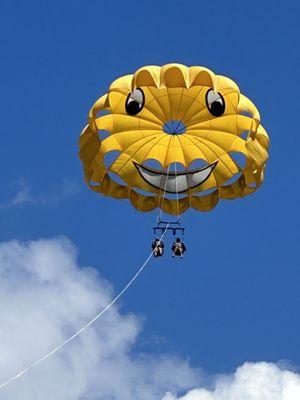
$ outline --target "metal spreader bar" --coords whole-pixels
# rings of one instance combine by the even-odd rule
[[[154,235],[156,235],[158,231],[161,234],[165,233],[167,231],[172,231],[173,235],[176,236],[177,232],[180,232],[183,236],[185,229],[185,228],[180,226],[180,221],[169,222],[167,221],[162,221],[159,219],[156,227],[153,227]]]

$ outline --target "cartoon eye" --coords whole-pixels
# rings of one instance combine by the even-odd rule
[[[206,103],[209,110],[209,111],[212,115],[217,117],[222,115],[224,113],[225,109],[225,104],[224,99],[220,93],[216,92],[212,89],[209,89],[206,95]]]
[[[132,115],[132,116],[138,114],[142,109],[144,105],[144,94],[142,90],[140,88],[136,88],[133,92],[128,95],[126,102],[125,107],[127,114]]]

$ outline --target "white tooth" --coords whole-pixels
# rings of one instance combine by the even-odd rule
[[[188,187],[192,187],[197,185],[206,180],[211,172],[212,168],[213,167],[210,167],[192,174],[188,174],[188,179],[187,177],[188,183]]]
[[[165,181],[164,176],[164,175],[152,172],[148,170],[143,169],[141,166],[138,166],[138,168],[143,178],[152,185],[157,187],[160,188],[164,188]]]
[[[169,176],[167,181],[166,190],[166,191],[174,193],[179,192],[181,192],[187,190],[188,188],[187,178],[186,175],[180,175],[176,176]]]

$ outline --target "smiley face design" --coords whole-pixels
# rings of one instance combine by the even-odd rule
[[[132,75],[126,75],[116,80],[111,84],[107,93],[98,99],[90,111],[88,123],[81,135],[79,143],[80,155],[84,168],[85,178],[91,189],[103,195],[121,199],[129,199],[132,205],[140,211],[149,211],[159,207],[165,212],[173,215],[182,213],[190,207],[200,211],[209,211],[222,199],[234,199],[254,192],[263,181],[266,162],[268,158],[269,139],[260,122],[259,112],[252,102],[241,93],[237,85],[229,78],[215,74],[205,67],[189,67],[179,64],[169,64],[161,67],[155,66],[147,66],[139,69]]]

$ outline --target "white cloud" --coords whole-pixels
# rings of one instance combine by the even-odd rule
[[[10,201],[7,205],[8,207],[14,205],[19,205],[32,202],[32,199],[29,186],[27,185],[23,185],[13,198]]]
[[[8,201],[0,203],[0,209],[6,209],[15,206],[19,206],[28,203],[33,203],[34,201],[32,197],[31,191],[29,186],[28,185],[28,184],[23,181],[19,181],[17,185],[17,190],[16,192]]]
[[[208,389],[203,387],[191,390],[182,397],[178,397],[168,392],[163,398],[163,400],[300,400],[300,375],[292,371],[281,369],[277,364],[263,362],[251,363],[247,362],[236,370],[233,375],[216,377],[213,388]]]
[[[171,355],[146,355],[135,350],[136,339],[141,329],[141,321],[137,316],[121,314],[118,308],[114,307],[92,326],[83,335],[67,345],[64,349],[0,391],[0,400],[172,400],[300,400],[300,375],[285,366],[262,362],[256,363],[246,363],[240,367],[231,375],[222,375],[205,379],[199,369],[192,368],[187,361]],[[65,238],[51,240],[41,240],[25,243],[14,241],[0,244],[0,383],[42,356],[81,327],[111,300],[113,293],[111,285],[99,276],[94,268],[80,268],[77,263],[75,247]]]
[[[27,182],[21,179],[13,185],[15,193],[6,201],[0,203],[0,209],[5,209],[10,208],[16,206],[22,206],[26,204],[37,205],[48,205],[57,204],[79,193],[81,186],[78,181],[70,179],[65,179],[61,182],[52,187],[49,188],[47,192],[34,193],[32,189]]]
[[[15,241],[0,244],[0,382],[4,381],[50,350],[79,328],[110,301],[113,293],[112,287],[92,268],[80,268],[76,261],[76,249],[67,239],[56,239],[22,243]],[[148,400],[161,399],[166,391],[170,390],[175,393],[179,390],[187,390],[199,383],[199,371],[190,368],[186,361],[169,355],[153,356],[133,353],[133,346],[141,327],[140,319],[132,315],[122,315],[115,306],[80,337],[72,342],[61,351],[0,391],[0,398],[6,400],[115,400]]]

